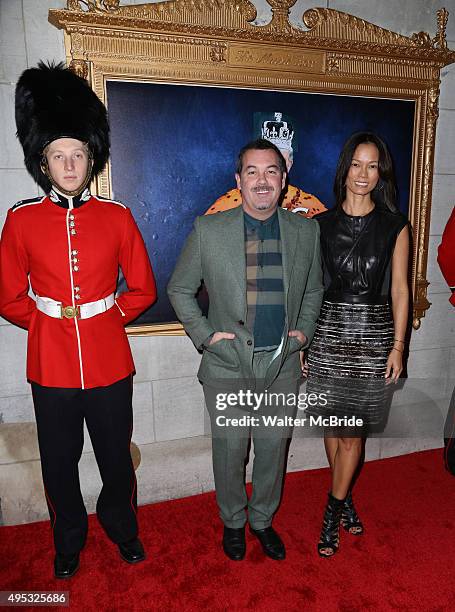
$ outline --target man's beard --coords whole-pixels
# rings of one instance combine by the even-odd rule
[[[265,210],[267,210],[271,208],[275,205],[275,202],[272,195],[274,191],[275,190],[271,189],[269,191],[270,195],[270,199],[267,200],[269,201],[258,201],[254,207],[255,209],[260,211]]]

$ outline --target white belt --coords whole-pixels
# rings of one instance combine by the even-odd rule
[[[75,318],[86,319],[107,311],[114,305],[114,295],[113,293],[105,298],[96,301],[75,306],[64,306],[62,303],[46,297],[36,296],[36,305],[38,310],[51,317],[56,318]]]

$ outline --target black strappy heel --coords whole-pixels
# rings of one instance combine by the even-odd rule
[[[339,528],[341,516],[345,500],[339,500],[330,493],[328,495],[328,500],[325,511],[324,516],[320,539],[318,546],[318,552],[321,557],[331,557],[336,553],[339,547]],[[325,552],[327,548],[330,552]]]
[[[349,492],[345,499],[342,511],[340,522],[343,528],[350,534],[358,536],[364,534],[364,528],[362,523],[356,511],[353,503],[352,496],[351,492]]]

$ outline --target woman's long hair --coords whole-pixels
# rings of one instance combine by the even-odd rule
[[[378,164],[379,178],[378,182],[375,188],[371,193],[371,197],[375,205],[389,210],[393,212],[397,212],[396,200],[397,198],[397,191],[392,159],[387,147],[383,140],[375,134],[370,132],[356,132],[345,143],[339,157],[334,183],[334,191],[336,202],[336,206],[340,207],[346,198],[346,180],[356,148],[361,144],[374,144],[377,148],[379,152],[379,160]]]

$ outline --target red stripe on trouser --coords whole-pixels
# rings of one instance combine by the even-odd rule
[[[134,495],[136,488],[137,483],[135,477],[134,480],[135,481],[133,487],[131,499],[131,506],[135,515],[137,516],[137,511],[133,502]]]
[[[130,502],[132,508],[135,515],[137,516],[137,511],[133,502],[134,495],[136,490],[137,482],[133,463],[131,458],[133,473],[133,479],[134,479],[131,497]],[[130,450],[132,435],[133,428],[133,424],[132,423],[129,438],[128,452],[131,454],[131,450]]]
[[[54,530],[56,522],[56,518],[57,518],[56,512],[49,495],[45,487],[44,486],[44,490],[47,502],[53,512],[54,518],[53,525],[52,522],[52,517],[51,520],[51,525],[53,530]]]
[[[444,461],[446,469],[449,470],[449,465],[448,456],[449,452],[453,447],[455,443],[455,419],[454,417],[453,425],[451,433],[448,438],[448,442],[445,446],[444,453]]]
[[[445,446],[444,455],[445,468],[449,470],[449,457],[448,459],[449,452],[452,448],[454,445],[455,441],[454,437],[449,439],[449,443]]]

